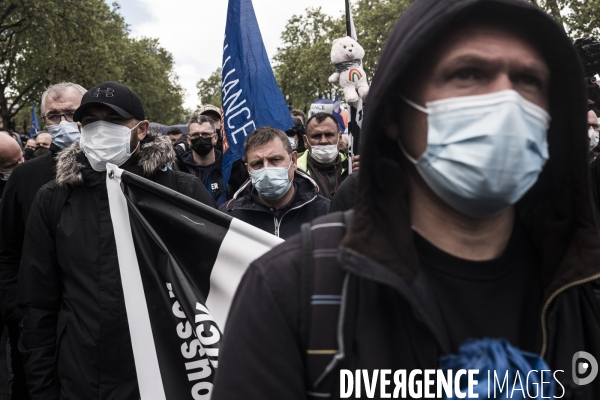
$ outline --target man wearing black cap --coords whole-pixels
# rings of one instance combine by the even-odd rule
[[[214,207],[215,203],[198,178],[169,168],[176,157],[168,137],[150,131],[141,100],[134,92],[121,84],[106,82],[88,90],[74,116],[81,131],[81,141],[64,150],[58,157],[56,180],[41,189],[32,208],[26,229],[19,280],[19,299],[23,312],[23,332],[20,349],[23,354],[31,399],[75,398],[80,399],[139,399],[139,394],[112,224],[105,182],[107,161]]]

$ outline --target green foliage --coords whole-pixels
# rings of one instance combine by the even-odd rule
[[[335,70],[330,61],[331,43],[335,38],[343,36],[345,29],[345,22],[340,18],[336,20],[322,13],[320,8],[309,8],[304,15],[295,15],[288,21],[287,26],[281,37],[283,46],[278,49],[274,58],[275,66],[274,72],[283,94],[289,96],[288,102],[292,103],[294,108],[298,108],[307,113],[311,103],[317,98],[324,97],[332,98],[335,94],[335,88],[328,82],[328,78]]]
[[[201,105],[209,104],[213,105],[217,107],[221,107],[222,105],[221,89],[222,87],[221,81],[222,77],[222,68],[218,67],[207,79],[201,79],[197,82],[196,86],[198,90],[198,95]]]
[[[171,55],[159,46],[156,40],[146,38],[138,40],[129,37],[127,25],[119,13],[116,2],[111,8],[102,0],[0,0],[3,4],[0,8],[0,114],[4,125],[18,114],[21,109],[30,107],[32,102],[39,105],[41,95],[47,86],[63,81],[71,81],[89,88],[109,79],[129,86],[140,95],[145,105],[148,118],[164,123],[179,122],[183,113],[183,92],[173,72],[173,60]]]
[[[554,19],[563,24],[568,34],[574,39],[590,36],[600,37],[600,1],[596,0],[529,0],[533,3],[536,4],[548,12]]]
[[[122,83],[130,88],[140,96],[144,105],[147,119],[169,125],[186,122],[184,117],[185,113],[182,105],[183,99],[183,88],[179,85],[178,80],[172,69],[174,63],[172,55],[160,46],[157,39],[143,38],[139,40],[128,39],[127,52],[124,57],[122,65],[124,69],[121,80]]]
[[[303,15],[294,15],[288,22],[286,29],[282,34],[282,44],[274,58],[275,64],[275,74],[284,95],[289,95],[294,108],[299,108],[307,112],[312,102],[319,97],[333,98],[338,88],[328,82],[329,77],[336,69],[330,62],[331,43],[337,38],[346,36],[345,14],[335,19],[323,14],[320,8],[307,10]],[[396,20],[412,1],[408,0],[359,0],[353,4],[353,16],[359,41],[365,50],[363,65],[368,77],[372,77],[375,71],[378,59],[388,35]]]

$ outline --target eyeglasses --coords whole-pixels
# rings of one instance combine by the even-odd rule
[[[205,132],[203,133],[197,134],[199,133],[194,133],[189,135],[190,139],[192,140],[196,139],[200,137],[205,138],[209,138],[213,137],[216,133],[213,133]]]
[[[49,115],[43,117],[46,122],[50,122],[53,124],[59,124],[63,117],[68,122],[72,122],[74,117],[74,112],[65,112],[67,113],[59,114],[47,114]]]

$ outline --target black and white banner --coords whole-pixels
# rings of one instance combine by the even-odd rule
[[[219,345],[233,296],[242,276],[251,262],[282,241],[278,238],[167,188],[108,164],[107,169],[107,187],[126,307],[140,392],[141,400],[209,399],[215,372],[218,366]]]

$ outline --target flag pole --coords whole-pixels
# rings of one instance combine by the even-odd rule
[[[345,0],[346,18],[346,26],[347,36],[352,36],[351,18],[350,9],[350,5],[349,0]]]

